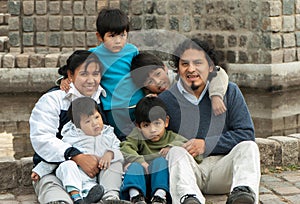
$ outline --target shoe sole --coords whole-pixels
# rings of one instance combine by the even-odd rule
[[[237,198],[231,203],[234,204],[254,204],[254,202],[252,198],[250,197],[239,197],[241,198]]]

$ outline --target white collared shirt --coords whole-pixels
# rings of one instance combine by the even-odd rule
[[[85,96],[81,94],[75,87],[73,83],[70,83],[70,87],[71,87],[65,97],[65,98],[69,98],[72,101],[78,98],[83,97]],[[101,94],[105,97],[106,97],[106,92],[101,86],[100,84],[97,90],[91,97],[93,99],[99,104],[100,102],[100,98],[99,98]]]
[[[177,86],[179,90],[180,94],[181,92],[185,98],[190,102],[195,105],[198,105],[204,96],[207,90],[209,85],[209,81],[207,81],[207,83],[199,98],[198,98],[194,95],[189,92],[184,88],[182,84],[182,79],[181,81],[180,77],[177,83]]]

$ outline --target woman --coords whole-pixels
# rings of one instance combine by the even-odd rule
[[[77,98],[85,96],[91,97],[100,105],[100,95],[106,96],[106,93],[100,85],[102,66],[97,57],[88,51],[82,50],[77,50],[67,59],[67,64],[59,69],[58,73],[71,80],[71,89],[67,92],[60,90],[56,90],[50,91],[43,95],[36,104],[33,110],[29,121],[30,125],[30,137],[33,148],[35,152],[34,159],[34,165],[43,160],[50,163],[59,163],[69,159],[75,161],[77,165],[81,167],[85,173],[91,177],[95,176],[99,173],[98,162],[95,155],[83,154],[77,149],[66,143],[61,140],[60,131],[62,127],[68,120],[66,113],[72,101]],[[73,203],[69,196],[62,187],[61,183],[53,173],[42,178],[33,184],[40,203]],[[120,184],[122,168],[115,171],[120,177]],[[105,189],[105,184],[101,184],[103,185]]]

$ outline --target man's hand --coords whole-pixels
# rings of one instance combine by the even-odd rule
[[[205,149],[205,141],[202,139],[192,139],[182,145],[183,149],[184,148],[194,157],[204,153]]]
[[[99,172],[98,164],[98,160],[96,156],[95,155],[85,154],[80,154],[73,157],[72,156],[72,160],[76,162],[76,164],[80,166],[85,173],[90,177],[92,178],[96,176]]]

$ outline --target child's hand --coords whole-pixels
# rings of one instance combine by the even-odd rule
[[[101,170],[104,169],[105,169],[109,168],[112,158],[113,160],[114,154],[112,151],[108,151],[101,157],[100,157],[98,166]]]
[[[62,79],[60,85],[60,89],[66,92],[68,92],[70,88],[70,84],[71,82],[67,77],[66,79]]]
[[[162,148],[159,153],[161,156],[166,157],[166,156],[168,153],[171,147],[164,147],[166,148]]]
[[[147,162],[144,162],[140,164],[144,167],[145,171],[146,174],[150,174],[149,173],[148,169],[149,165]]]
[[[35,182],[37,182],[40,178],[38,174],[34,172],[32,172],[31,175],[31,179]]]
[[[131,165],[131,163],[127,163],[124,167],[124,169],[123,167],[124,171],[127,171],[129,166]]]
[[[220,96],[212,96],[211,99],[212,107],[213,111],[216,116],[219,115],[220,115],[226,111],[227,109],[223,101]]]

